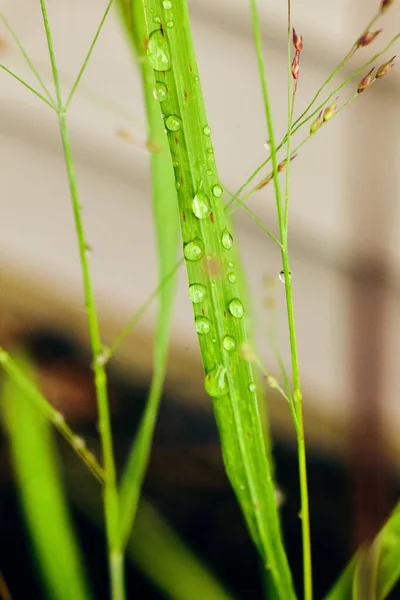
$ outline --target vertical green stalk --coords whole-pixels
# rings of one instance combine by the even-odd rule
[[[172,163],[159,107],[154,98],[154,78],[152,70],[147,60],[145,47],[146,31],[142,4],[141,0],[119,0],[119,5],[126,30],[141,72],[148,131],[148,136],[156,150],[150,153],[150,162],[152,189],[152,204],[157,244],[159,277],[161,281],[168,277],[168,283],[160,289],[158,295],[159,303],[154,347],[153,374],[149,395],[136,438],[132,446],[122,478],[120,498],[122,544],[127,543],[135,517],[143,480],[148,463],[163,387],[167,364],[171,317],[176,278],[176,268],[171,278],[170,273],[176,262],[179,232],[179,223],[176,202],[176,191]]]
[[[78,242],[89,331],[93,360],[94,379],[99,416],[99,430],[101,439],[105,478],[104,493],[104,503],[106,528],[112,596],[113,600],[124,600],[123,562],[118,533],[119,519],[119,505],[114,458],[107,388],[107,378],[102,358],[103,352],[94,296],[91,283],[88,261],[86,253],[87,246],[84,233],[76,179],[67,125],[65,108],[63,104],[58,72],[50,28],[47,13],[45,0],[40,0],[45,30],[52,70],[57,102],[57,112],[71,198]]]
[[[241,296],[230,224],[225,215],[221,199],[223,191],[218,178],[211,140],[211,131],[207,121],[190,30],[186,0],[143,0],[148,34],[147,55],[155,77],[155,93],[160,104],[174,168],[183,241],[183,251],[189,279],[189,290],[205,373],[205,389],[212,398],[227,472],[244,514],[251,534],[266,566],[271,573],[279,599],[291,600],[295,598],[291,576],[282,540],[271,470],[267,460],[257,403],[252,365],[242,356],[241,348],[247,341],[244,315],[245,311]]]
[[[312,584],[312,572],[310,526],[307,476],[303,418],[302,409],[302,396],[300,382],[297,345],[290,268],[289,261],[287,216],[288,210],[288,199],[283,207],[278,172],[277,150],[274,133],[271,108],[269,98],[265,65],[263,55],[261,34],[256,0],[250,0],[253,30],[264,105],[269,139],[271,150],[271,158],[281,245],[281,253],[285,284],[285,291],[292,367],[293,395],[298,426],[296,430],[297,437],[301,506],[302,539],[303,549],[303,568],[304,600],[312,600],[313,595]],[[290,139],[291,127],[291,112],[289,112],[288,136]]]

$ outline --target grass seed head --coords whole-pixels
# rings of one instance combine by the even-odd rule
[[[384,12],[393,4],[394,0],[381,0],[380,11],[382,13]]]
[[[303,49],[303,40],[302,36],[299,36],[293,27],[293,44],[296,51],[300,53]]]
[[[375,67],[373,67],[369,72],[360,82],[357,89],[357,94],[361,93],[371,85],[375,80],[375,76],[373,75],[372,74],[375,69]]]
[[[395,55],[388,61],[381,65],[378,69],[376,73],[376,78],[378,78],[382,77],[388,73],[394,65],[394,61],[396,57],[396,55]]]
[[[356,43],[357,49],[365,47],[372,43],[375,39],[383,30],[381,29],[371,32],[373,31],[368,31],[363,34]]]

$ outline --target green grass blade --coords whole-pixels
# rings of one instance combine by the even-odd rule
[[[397,582],[400,578],[400,504],[398,504],[388,520],[373,542],[372,553],[376,558],[376,574],[373,575],[376,582],[376,600],[382,600],[387,597]],[[357,566],[362,554],[358,553],[350,562],[330,591],[326,596],[324,600],[351,600],[352,594],[354,577],[357,572]]]
[[[229,600],[231,597],[211,572],[203,565],[199,559],[185,544],[169,524],[155,508],[148,502],[142,499],[132,535],[127,546],[127,556],[132,559],[140,570],[164,593],[166,597],[175,600],[187,600],[192,597],[198,600]]]
[[[126,30],[137,57],[141,72],[148,127],[148,135],[158,151],[150,153],[150,159],[152,186],[152,204],[156,233],[160,282],[169,276],[176,263],[179,232],[175,184],[172,163],[159,107],[153,98],[154,80],[152,70],[147,61],[143,41],[146,36],[143,8],[141,0],[131,0],[128,4],[121,0],[120,6]],[[158,301],[158,314],[155,338],[152,381],[148,399],[138,433],[129,456],[122,480],[120,501],[121,511],[121,532],[123,544],[127,542],[135,516],[143,480],[147,466],[162,392],[167,364],[171,317],[176,278],[175,274],[159,292]]]
[[[155,86],[162,110],[174,167],[185,256],[195,320],[205,372],[205,388],[212,398],[221,440],[226,469],[241,506],[253,539],[272,575],[280,598],[290,600],[295,597],[288,565],[282,541],[271,470],[267,461],[256,397],[252,367],[241,355],[240,348],[248,339],[243,317],[244,309],[240,295],[238,279],[229,277],[235,270],[232,252],[231,224],[226,218],[221,200],[222,190],[219,182],[202,95],[190,30],[186,1],[145,0],[144,4],[148,31],[148,60],[154,71],[156,82]]]
[[[85,600],[91,597],[86,578],[84,564],[74,532],[74,527],[70,517],[60,474],[58,460],[50,425],[46,417],[34,407],[27,397],[25,392],[9,375],[5,375],[2,393],[2,408],[10,445],[21,502],[35,557],[39,567],[46,596],[51,600]],[[20,355],[16,364],[27,373],[32,373],[32,368],[28,361]]]
[[[174,600],[228,600],[232,598],[218,579],[180,537],[173,527],[148,500],[142,496],[140,502],[133,530],[128,541],[126,552],[128,560],[136,565],[148,580],[158,587],[164,597]],[[74,501],[79,509],[88,519],[92,523],[98,527],[102,527],[101,508],[94,486],[86,487],[84,491],[77,480],[72,478],[69,484]]]

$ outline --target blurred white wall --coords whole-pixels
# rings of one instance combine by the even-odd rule
[[[291,205],[292,268],[302,377],[306,402],[341,419],[346,413],[352,391],[349,372],[351,316],[349,312],[350,284],[359,259],[368,261],[384,252],[390,266],[390,276],[386,279],[384,397],[388,425],[393,434],[400,425],[399,333],[400,327],[398,264],[400,260],[399,170],[400,152],[400,74],[397,68],[365,93],[303,148],[292,165]],[[149,296],[158,283],[149,195],[148,157],[144,146],[145,128],[140,82],[115,14],[110,14],[69,112],[69,122],[87,236],[93,250],[91,258],[92,274],[100,313],[107,316],[106,341]],[[7,74],[0,71],[0,296],[14,298],[9,288],[20,280],[45,299],[47,293],[59,305],[58,318],[68,324],[73,311],[80,328],[84,318],[81,278],[71,209],[55,114]],[[198,61],[221,180],[229,189],[236,189],[268,154],[264,146],[267,136],[251,32],[248,2],[227,0],[193,0],[189,1]],[[296,114],[305,107],[321,83],[349,49],[378,6],[378,0],[323,2],[316,0],[293,0],[292,22],[304,39]],[[283,288],[277,278],[281,268],[278,252],[262,231],[240,209],[235,216],[237,236],[243,255],[255,309],[260,347],[268,364],[276,372],[273,355],[268,346],[267,333],[271,316],[264,307],[266,295],[275,295],[278,307],[277,326],[282,354],[288,363],[288,353]],[[48,0],[48,8],[63,85],[66,95],[82,62],[106,4],[105,0],[71,0],[67,3]],[[283,135],[286,121],[286,3],[278,0],[261,3],[266,56],[277,137]],[[39,4],[2,0],[1,9],[50,86],[51,77]],[[184,270],[180,271],[171,345],[179,355],[184,353],[188,365],[200,365]],[[133,343],[126,345],[121,357],[151,373],[150,345],[155,313],[153,305],[141,322],[139,330],[148,343],[142,357]],[[358,51],[351,64],[353,69],[379,50],[400,28],[400,6],[398,2],[382,20],[385,30],[371,47]],[[36,84],[5,27],[0,23],[0,61],[31,83]],[[276,226],[273,189],[269,186],[251,199],[250,206],[273,230]],[[29,312],[29,292],[18,298],[18,310]],[[340,95],[341,102],[351,96],[360,78]],[[183,364],[171,365],[172,372],[187,378]],[[377,61],[377,66],[399,51],[399,44]],[[135,141],[124,141],[115,133],[123,128]],[[347,66],[334,82],[338,83],[350,72]],[[364,226],[358,227],[358,210],[362,212]],[[265,278],[272,278],[276,285],[266,287]],[[194,380],[202,381],[200,366]]]

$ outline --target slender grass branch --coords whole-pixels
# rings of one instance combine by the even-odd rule
[[[104,471],[95,457],[86,447],[83,439],[72,431],[66,422],[63,415],[52,406],[33,382],[13,359],[10,354],[0,347],[0,364],[4,370],[15,382],[26,395],[33,404],[54,426],[66,440],[77,454],[82,460],[97,479],[102,483],[104,482]]]
[[[89,61],[96,43],[101,32],[104,24],[112,5],[114,0],[109,0],[105,11],[99,25],[80,70],[72,87],[68,97],[65,103],[64,110],[67,110],[72,99],[79,84],[83,74]]]
[[[385,47],[373,57],[358,68],[343,82],[333,90],[317,108],[309,115],[304,117],[302,121],[300,117],[294,121],[292,129],[292,135],[298,131],[302,127],[325,106],[330,99],[338,94],[338,92],[370,65],[374,62],[394,45],[400,38],[400,32],[397,35],[393,37]],[[243,184],[239,188],[226,206],[228,209],[232,203],[233,204],[243,191],[253,180],[260,172],[271,160],[271,153],[253,172]],[[278,152],[283,147],[286,142],[286,134],[281,142],[275,147]]]
[[[57,110],[55,105],[53,104],[39,92],[36,90],[11,70],[4,65],[0,63],[0,68],[2,69],[10,75],[30,91],[39,98],[46,104],[52,108],[53,110]]]
[[[174,277],[179,269],[184,264],[184,260],[182,257],[161,281],[154,290],[149,297],[134,314],[123,328],[109,347],[105,352],[107,359],[114,355],[117,350],[133,330],[139,320],[164,288]]]
[[[312,107],[322,92],[329,84],[332,80],[347,63],[353,56],[357,50],[357,46],[358,40],[370,30],[375,24],[379,19],[382,14],[379,10],[378,12],[370,21],[366,27],[348,52],[345,56],[334,69],[317,91],[315,95],[303,112],[298,118],[296,122],[301,121]]]
[[[99,417],[99,431],[101,440],[104,465],[105,484],[104,489],[104,504],[108,550],[111,585],[111,595],[113,600],[123,600],[125,596],[124,587],[123,561],[120,557],[119,522],[119,504],[114,457],[107,387],[107,377],[102,359],[103,347],[101,341],[100,333],[86,250],[87,244],[85,239],[76,179],[64,105],[63,105],[58,72],[45,0],[40,0],[43,19],[56,93],[59,125],[74,216],[80,259],[89,331],[93,360],[94,379]]]
[[[13,38],[30,69],[36,78],[46,95],[50,105],[55,106],[55,101],[35,66],[27,53],[24,48],[19,38],[13,29],[8,22],[4,15],[5,14],[0,13],[0,18],[3,23]]]
[[[5,371],[12,377],[19,387],[26,393],[28,398],[32,401],[36,408],[49,420],[65,439],[90,470],[100,483],[104,483],[104,471],[94,455],[85,446],[84,440],[73,431],[66,422],[63,415],[52,406],[45,397],[6,351],[0,347],[0,363]]]
[[[308,493],[304,433],[302,410],[302,397],[300,383],[296,333],[295,327],[294,312],[290,271],[287,232],[285,225],[285,215],[282,211],[282,200],[278,173],[277,150],[274,133],[272,115],[268,91],[267,79],[264,61],[260,26],[257,8],[256,0],[250,0],[254,41],[255,45],[263,98],[271,152],[271,156],[278,220],[282,247],[281,252],[285,282],[286,302],[291,355],[293,386],[293,394],[298,425],[297,434],[300,483],[303,555],[303,570],[304,600],[313,600],[312,576],[311,545]],[[291,136],[290,122],[286,138]]]

